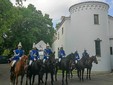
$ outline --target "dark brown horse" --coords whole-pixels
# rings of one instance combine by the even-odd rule
[[[89,75],[91,75],[92,63],[93,62],[97,64],[98,64],[98,62],[96,56],[91,56],[93,57],[89,57],[89,58],[85,66],[85,67],[87,70],[87,74],[86,78],[91,80],[91,76]]]
[[[52,74],[51,75],[51,85],[53,85],[53,81],[54,81],[53,77],[55,72],[55,53],[54,51],[51,55],[50,53],[49,59],[45,62],[44,67],[45,65],[44,70],[45,75],[46,73],[45,81],[45,85],[47,85],[48,73]]]
[[[57,80],[57,73],[58,69],[62,70],[62,85],[64,85],[64,78],[65,74],[64,76],[66,70],[66,85],[68,85],[68,79],[67,78],[69,73],[70,73],[72,65],[74,61],[75,56],[74,55],[73,53],[70,54],[66,56],[67,57],[62,58],[60,62],[59,63],[57,59],[56,62],[56,68],[55,77],[56,75],[55,79]]]
[[[15,65],[13,72],[12,72],[10,77],[11,81],[12,84],[13,82],[13,85],[15,85],[15,78],[16,80],[16,85],[18,85],[18,77],[21,76],[21,85],[22,85],[23,79],[25,72],[26,60],[27,62],[28,56],[24,55],[23,55],[19,61],[17,61],[17,63]]]
[[[94,63],[98,64],[98,62],[96,56],[92,56],[92,57],[87,58],[86,62],[84,64],[84,58],[81,58],[76,65],[77,73],[80,80],[83,81],[85,79],[83,77],[84,73],[84,69],[87,68],[87,77],[85,78],[90,79],[91,79],[90,74],[91,74],[92,64],[94,60]]]
[[[40,85],[41,76],[41,72],[44,70],[42,70],[43,62],[42,60],[36,60],[35,62],[34,60],[30,66],[28,66],[27,70],[26,81],[26,85],[28,85],[28,79],[29,81],[29,85],[34,85],[35,80],[35,76],[38,75],[38,85]]]

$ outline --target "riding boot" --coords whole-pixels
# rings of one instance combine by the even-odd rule
[[[14,67],[11,67],[10,71],[11,75],[14,71]]]
[[[59,67],[60,69],[61,67],[61,61],[58,63]]]

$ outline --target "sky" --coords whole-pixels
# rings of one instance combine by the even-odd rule
[[[37,10],[41,10],[44,15],[45,13],[50,15],[50,19],[51,18],[54,20],[52,21],[53,23],[54,28],[55,26],[59,21],[60,23],[61,16],[69,16],[70,15],[69,10],[70,6],[71,6],[78,3],[86,1],[93,1],[91,0],[26,0],[23,5],[26,7],[29,5],[27,4],[33,4],[36,8]],[[98,1],[107,2],[105,3],[109,4],[110,8],[109,7],[108,14],[112,16],[113,16],[113,0],[92,0],[94,1]],[[9,0],[14,4],[15,4],[15,0]]]

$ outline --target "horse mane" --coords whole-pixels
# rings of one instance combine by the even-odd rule
[[[71,53],[65,57],[69,60],[74,60],[75,57],[73,53]]]
[[[26,59],[24,60],[28,59],[28,56],[27,55],[23,55],[21,58],[21,60]]]

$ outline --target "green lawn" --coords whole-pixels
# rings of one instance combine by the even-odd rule
[[[73,74],[77,74],[77,71],[75,70],[72,71]],[[61,74],[62,72],[62,70],[58,70],[58,74]]]

